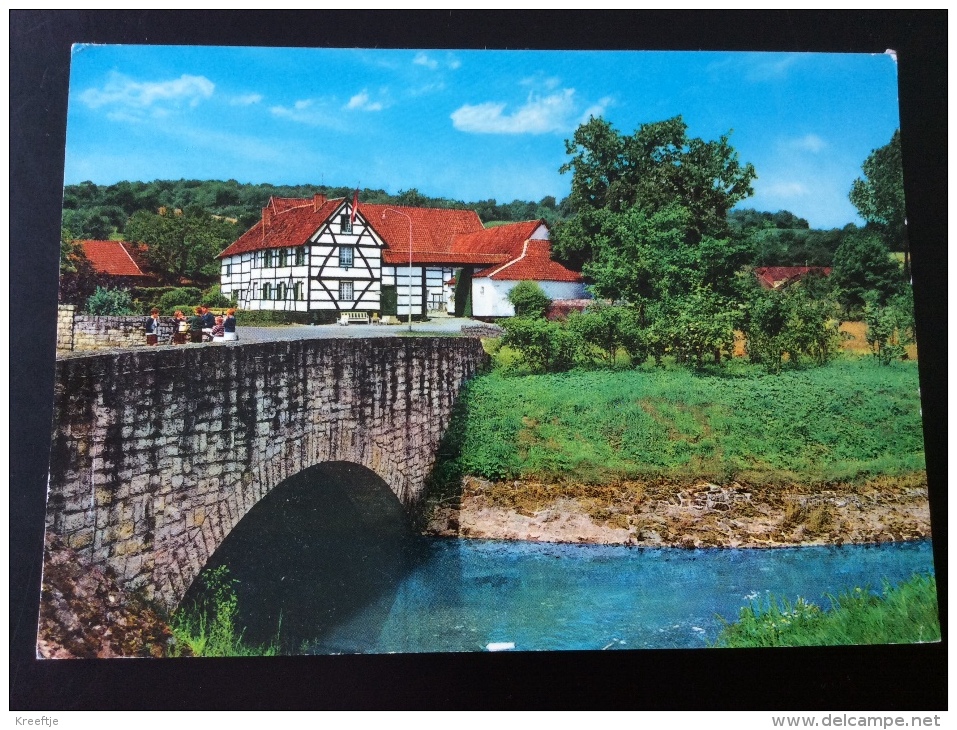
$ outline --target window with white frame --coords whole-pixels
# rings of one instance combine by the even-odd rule
[[[274,266],[274,251],[268,249],[265,253],[265,261],[264,266],[269,268]]]
[[[272,285],[269,283],[264,283],[262,286],[262,300],[271,300],[273,297]]]
[[[305,265],[306,256],[306,252],[304,247],[300,247],[295,250],[295,264],[293,265],[300,266]]]
[[[352,268],[354,261],[354,248],[351,246],[341,246],[339,249],[339,268]]]
[[[285,300],[287,293],[287,285],[284,283],[279,283],[277,287],[277,291],[276,300]]]
[[[340,217],[340,233],[352,233],[352,225],[350,216],[347,214],[342,214]]]
[[[354,297],[353,282],[349,281],[341,281],[339,285],[339,301],[353,301]]]
[[[303,300],[303,286],[302,282],[295,282],[293,285],[293,300]]]
[[[285,249],[280,249],[278,252],[278,267],[284,267],[287,265],[288,255],[288,251]]]

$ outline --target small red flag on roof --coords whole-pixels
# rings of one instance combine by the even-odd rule
[[[350,222],[354,224],[356,218],[358,203],[359,190],[356,188],[354,195],[351,214],[351,218]]]

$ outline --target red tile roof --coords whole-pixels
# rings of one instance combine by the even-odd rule
[[[485,230],[477,213],[469,210],[422,208],[366,203],[359,203],[358,213],[384,241],[383,263],[393,265],[408,264],[410,235],[412,264],[483,265],[492,271],[523,255],[526,241],[543,222],[539,220],[509,224]],[[263,212],[263,218],[220,254],[220,258],[257,250],[304,245],[341,205],[345,199],[326,200],[322,195],[311,199],[271,198]],[[537,243],[515,271],[522,272],[522,278],[532,278],[532,272],[547,273],[553,281],[581,281],[580,276],[549,260],[548,240]],[[505,273],[494,278],[513,278]],[[544,250],[544,260],[539,254]]]
[[[440,263],[494,263],[494,259],[471,261],[461,261],[451,256],[454,240],[461,235],[484,230],[481,221],[475,211],[465,210],[408,207],[363,203],[359,203],[359,212],[386,243],[387,247],[383,252],[383,262],[389,264],[400,264],[409,262],[409,242],[411,229],[412,251],[412,261],[419,264]]]
[[[473,278],[482,278],[486,277],[496,280],[524,280],[570,282],[583,282],[583,277],[579,274],[550,259],[550,242],[546,240],[527,240],[523,245],[523,250],[520,256],[501,266],[487,268],[475,274]]]
[[[786,286],[812,273],[828,276],[831,272],[831,267],[804,266],[792,267],[776,266],[778,267],[755,267],[754,272],[762,288],[773,289]]]
[[[77,242],[81,245],[84,253],[95,271],[99,274],[127,277],[147,277],[130,253],[131,244],[119,241],[82,240]]]
[[[269,202],[263,210],[263,218],[218,255],[220,259],[238,254],[262,249],[293,247],[305,244],[308,240],[342,203],[343,199],[326,200],[323,195],[310,199],[286,198],[271,197]]]

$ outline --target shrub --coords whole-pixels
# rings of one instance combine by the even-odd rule
[[[85,309],[87,313],[94,315],[111,315],[116,316],[136,314],[130,293],[126,290],[97,287],[94,293],[87,299]]]
[[[182,287],[170,289],[160,297],[157,305],[163,314],[173,314],[177,308],[184,311],[190,311],[198,305],[202,296],[200,289],[193,287]]]
[[[634,309],[630,307],[612,306],[597,301],[582,312],[574,312],[569,315],[568,325],[571,330],[577,333],[586,348],[590,348],[591,352],[597,351],[600,360],[607,365],[614,365],[619,349],[624,348],[635,362],[643,362],[647,355],[647,344]]]
[[[762,364],[769,373],[780,373],[786,356],[795,363],[805,358],[820,366],[833,359],[840,350],[842,339],[839,330],[839,305],[831,297],[815,298],[801,285],[795,285],[783,291],[755,289],[746,306],[744,323],[742,327],[746,339],[748,355],[753,362]]]
[[[238,326],[267,326],[291,324],[309,324],[315,317],[315,313],[284,311],[256,310],[238,310],[236,314]]]
[[[508,292],[507,299],[514,306],[516,317],[544,317],[545,312],[551,303],[551,299],[547,296],[538,283],[533,281],[521,281]]]
[[[873,354],[881,364],[887,365],[894,360],[904,358],[906,346],[914,341],[914,323],[913,300],[909,293],[897,296],[890,300],[886,306],[880,306],[876,295],[868,296],[864,308],[864,320],[867,326],[866,338]]]
[[[581,338],[577,333],[557,322],[550,322],[542,318],[516,317],[502,321],[505,332],[502,338],[502,345],[510,347],[520,352],[522,358],[530,370],[535,373],[554,372],[563,372],[572,368],[580,355],[582,348]]]
[[[235,298],[229,298],[222,294],[220,284],[214,284],[201,295],[200,303],[208,307],[235,307]]]

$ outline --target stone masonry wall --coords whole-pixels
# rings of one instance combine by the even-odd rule
[[[71,351],[91,351],[140,346],[146,346],[144,327],[145,315],[127,316],[105,316],[77,314],[73,305],[59,305],[58,310],[57,335],[57,350],[60,354]],[[171,337],[174,319],[170,317],[161,317],[159,339],[162,344]]]
[[[46,528],[99,565],[111,566],[125,589],[139,589],[172,609],[223,539],[255,503],[283,480],[321,461],[352,461],[375,471],[407,507],[419,500],[457,396],[464,382],[488,359],[478,340],[469,338],[369,338],[150,348],[96,355],[74,355],[58,360]]]
[[[74,318],[76,309],[75,305],[70,305],[58,304],[57,323],[57,338],[56,349],[58,353],[73,351]]]

